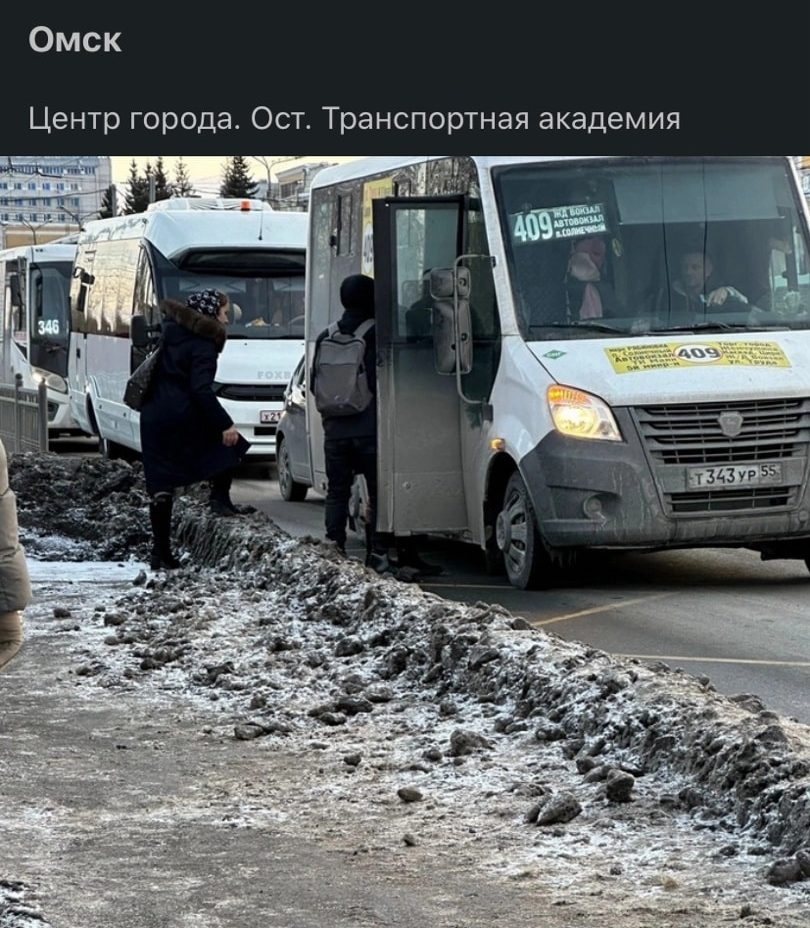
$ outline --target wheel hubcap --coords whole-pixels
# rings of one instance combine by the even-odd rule
[[[497,545],[500,551],[505,552],[508,548],[511,542],[510,524],[507,517],[506,512],[502,510],[497,516],[495,530]]]
[[[519,573],[525,565],[527,553],[528,522],[529,518],[525,501],[520,493],[514,493],[506,502],[504,508],[499,514],[496,521],[496,540],[499,548],[504,554],[508,570],[513,573]]]

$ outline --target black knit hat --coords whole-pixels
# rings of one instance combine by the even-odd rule
[[[341,284],[340,291],[341,303],[345,309],[356,312],[366,318],[374,317],[374,280],[367,276],[358,274],[346,277]]]

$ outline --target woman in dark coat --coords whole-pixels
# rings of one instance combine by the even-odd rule
[[[211,478],[211,509],[218,514],[227,515],[236,511],[229,497],[232,470],[245,455],[250,445],[239,433],[213,391],[218,356],[225,344],[229,305],[227,297],[214,289],[192,292],[185,305],[175,300],[163,300],[162,353],[140,416],[141,445],[147,492],[150,496],[150,518],[153,535],[151,569],[176,568],[180,564],[171,552],[170,531],[174,489]]]

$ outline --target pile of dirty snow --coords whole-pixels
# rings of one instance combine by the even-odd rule
[[[810,729],[766,711],[755,697],[729,699],[682,672],[622,659],[531,627],[499,606],[457,604],[372,572],[312,539],[294,540],[260,514],[217,520],[191,495],[178,508],[177,536],[191,559],[183,570],[160,575],[139,574],[129,592],[79,618],[87,632],[82,661],[73,670],[82,683],[216,705],[236,740],[283,739],[311,750],[341,749],[350,780],[317,784],[302,792],[301,803],[329,802],[348,788],[370,797],[382,782],[421,811],[422,828],[454,827],[480,834],[494,866],[518,874],[536,865],[557,874],[562,886],[588,879],[658,880],[703,880],[708,871],[737,889],[759,876],[808,900],[810,870]],[[111,542],[143,527],[145,500],[136,467],[94,460],[92,470],[58,460],[36,466],[64,482],[63,465],[72,470],[75,506],[62,523],[99,557]],[[25,497],[34,481],[16,461],[12,478],[26,514],[26,530],[46,534]],[[95,508],[109,505],[93,489],[106,482],[118,510],[98,524]],[[90,501],[79,491],[90,485]],[[497,851],[509,847],[508,862]]]

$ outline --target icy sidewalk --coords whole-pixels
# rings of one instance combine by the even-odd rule
[[[81,596],[86,596],[84,589],[87,584],[99,584],[107,586],[129,586],[141,570],[148,570],[147,564],[135,561],[131,562],[85,561],[81,562],[61,561],[44,561],[28,557],[27,561],[32,584],[64,584],[66,592],[82,590]]]
[[[89,928],[199,928],[323,928],[451,926],[537,925],[538,901],[517,885],[471,868],[470,852],[431,834],[407,844],[402,836],[415,828],[410,807],[383,788],[384,802],[370,802],[338,745],[306,739],[243,741],[233,737],[233,719],[214,701],[190,698],[147,682],[128,691],[103,689],[81,671],[89,655],[104,647],[105,624],[122,587],[100,579],[107,569],[117,581],[115,568],[34,566],[36,603],[26,612],[26,647],[0,678],[0,789],[0,923],[5,928],[32,928],[47,925]]]
[[[684,782],[666,766],[637,774],[630,803],[608,800],[604,780],[586,775],[600,767],[600,751],[589,741],[591,763],[574,762],[561,724],[536,715],[523,724],[509,701],[491,701],[465,688],[415,682],[422,610],[462,610],[469,629],[442,642],[447,624],[432,619],[439,653],[454,640],[467,668],[493,667],[497,659],[470,640],[474,623],[503,618],[480,607],[460,607],[319,555],[317,549],[274,534],[278,566],[308,579],[304,598],[291,608],[292,584],[270,584],[258,569],[250,582],[231,568],[188,570],[132,585],[139,565],[33,565],[37,602],[27,613],[25,649],[0,681],[5,709],[0,734],[0,777],[6,798],[0,818],[0,877],[29,887],[26,899],[56,925],[197,926],[438,926],[557,926],[561,909],[580,925],[664,926],[713,928],[747,913],[783,926],[801,925],[810,913],[806,884],[774,889],[764,881],[767,846],[733,832],[723,810],[701,797],[677,798]],[[569,661],[568,677],[576,673],[577,646],[560,643],[554,661]],[[536,823],[549,798],[563,798],[555,821]],[[320,572],[299,572],[309,557],[317,557]],[[517,631],[516,639],[546,641],[549,636]],[[391,622],[394,607],[403,608],[406,622]],[[231,556],[238,561],[245,550],[231,543]]]

